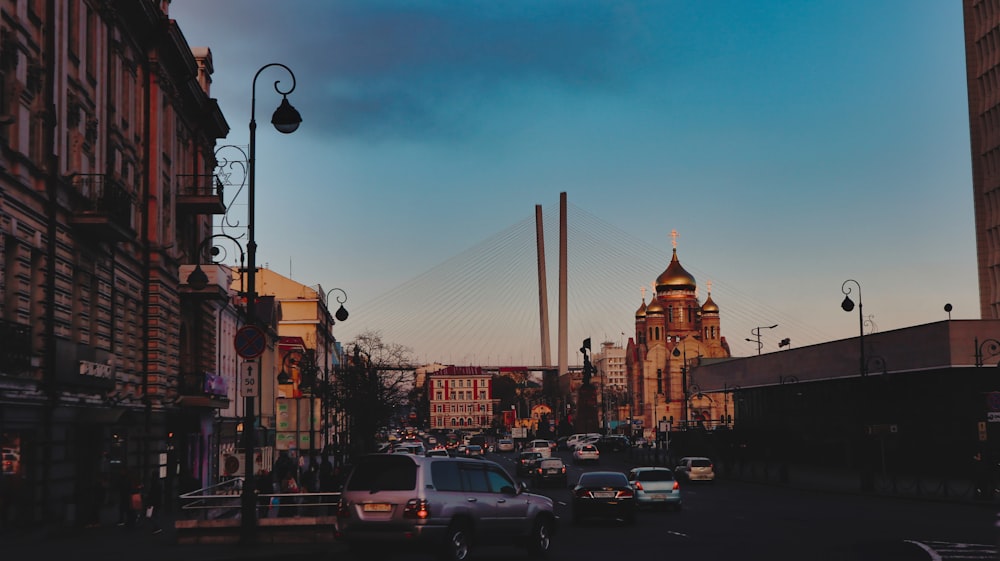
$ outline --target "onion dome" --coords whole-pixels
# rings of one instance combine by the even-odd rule
[[[701,310],[703,314],[708,313],[719,313],[719,308],[716,303],[712,300],[710,292],[705,302],[702,306]]]
[[[656,288],[658,292],[670,290],[694,290],[696,287],[696,279],[681,266],[677,257],[676,247],[674,248],[672,258],[668,267],[656,280]]]
[[[650,303],[646,308],[646,315],[664,315],[665,309],[659,299],[659,298],[654,297]]]
[[[644,297],[642,303],[635,313],[636,319],[641,319],[646,316],[647,308]]]

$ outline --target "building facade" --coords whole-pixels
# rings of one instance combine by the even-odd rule
[[[430,430],[450,430],[481,431],[489,429],[493,425],[494,405],[492,386],[492,375],[483,371],[481,367],[467,367],[449,366],[427,375]]]
[[[981,319],[1000,319],[1000,203],[1000,90],[1000,0],[963,0],[969,117],[974,209]]]
[[[168,477],[176,475],[180,449],[170,437],[182,423],[182,398],[189,391],[204,399],[188,410],[205,419],[229,404],[215,358],[218,325],[214,305],[206,301],[185,306],[178,266],[194,262],[200,243],[211,233],[212,215],[225,211],[220,192],[189,190],[185,178],[210,176],[215,166],[215,142],[228,134],[228,125],[210,94],[211,52],[193,51],[166,12],[167,3],[150,0],[4,0],[0,2],[0,233],[0,427],[4,448],[19,458],[17,471],[3,476],[3,525],[50,520],[89,522],[98,514],[95,482],[106,480],[113,486],[162,468]],[[193,378],[188,386],[181,372],[189,368]]]
[[[730,350],[721,332],[720,309],[712,299],[710,286],[704,303],[699,300],[696,279],[682,267],[677,256],[676,233],[674,233],[673,252],[670,263],[654,284],[655,293],[648,305],[644,299],[635,314],[635,336],[629,340],[626,350],[626,364],[629,401],[634,430],[651,437],[661,422],[669,422],[675,425],[714,417],[715,404],[689,380],[689,370],[704,359],[730,357]]]

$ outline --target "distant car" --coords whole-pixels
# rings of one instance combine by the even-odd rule
[[[471,444],[466,446],[465,453],[466,456],[485,456],[485,451],[483,446],[475,444]]]
[[[445,457],[450,456],[446,448],[442,446],[437,446],[432,448],[427,451],[425,455],[430,457],[437,456],[441,457]]]
[[[605,471],[584,472],[572,490],[572,522],[577,525],[587,518],[595,517],[623,519],[626,524],[633,525],[636,520],[636,503],[634,499],[634,491],[625,475],[621,472]]]
[[[519,453],[516,466],[516,474],[520,476],[530,476],[532,471],[539,460],[543,458],[539,452],[529,451]]]
[[[2,473],[5,475],[12,475],[17,474],[20,470],[20,465],[19,456],[14,453],[3,453],[2,458]]]
[[[601,439],[601,435],[588,435],[584,437],[579,439],[571,444],[571,448],[575,449],[585,445],[590,445],[597,446]]]
[[[515,446],[513,440],[509,439],[501,439],[497,442],[497,446],[496,448],[498,452],[510,452],[514,450]]]
[[[706,457],[684,457],[680,459],[674,471],[678,478],[690,481],[714,481],[714,466],[712,460]]]
[[[574,462],[578,463],[587,462],[598,462],[600,458],[600,453],[597,447],[592,444],[584,444],[577,447],[573,452]]]
[[[392,450],[393,453],[402,453],[420,455],[426,455],[426,449],[424,444],[413,441],[405,441],[402,443],[397,443],[393,445]]]
[[[551,457],[552,453],[552,449],[548,440],[542,439],[537,439],[529,442],[526,448],[527,451],[532,451],[540,453],[544,457]]]
[[[663,467],[637,467],[630,470],[627,477],[635,493],[635,499],[638,506],[663,507],[670,507],[679,511],[682,507],[682,502],[680,485],[669,468]]]
[[[532,476],[533,481],[535,486],[540,487],[553,482],[558,484],[562,487],[566,487],[567,483],[567,469],[562,459],[554,457],[552,458],[543,458],[537,461]]]
[[[467,444],[458,444],[454,449],[454,455],[459,456],[467,456],[466,450],[468,446]]]
[[[600,439],[597,445],[602,452],[618,452],[623,451],[631,447],[631,444],[628,438],[624,435],[607,435]]]

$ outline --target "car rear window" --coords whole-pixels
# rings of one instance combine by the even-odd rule
[[[641,481],[669,481],[674,480],[673,473],[667,470],[656,470],[654,471],[642,471],[637,473],[636,480]]]
[[[547,459],[541,461],[540,466],[541,468],[545,468],[562,467],[563,463],[561,459]]]
[[[416,486],[417,464],[407,455],[375,455],[362,457],[355,466],[345,488],[349,491],[376,491],[385,490],[389,491],[406,490],[413,490]]]
[[[627,485],[627,480],[623,474],[617,473],[602,473],[592,472],[581,475],[579,484],[587,487],[602,486],[622,486]]]
[[[691,463],[693,467],[712,467],[712,462],[707,459],[702,458],[700,459],[693,459]]]

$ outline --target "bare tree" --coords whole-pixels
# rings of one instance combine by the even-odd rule
[[[408,347],[384,342],[379,331],[367,331],[355,337],[345,348],[347,352],[346,364],[338,371],[328,390],[330,400],[347,421],[349,455],[352,457],[375,450],[376,444],[375,434],[407,405],[407,399],[413,385],[412,351]]]

